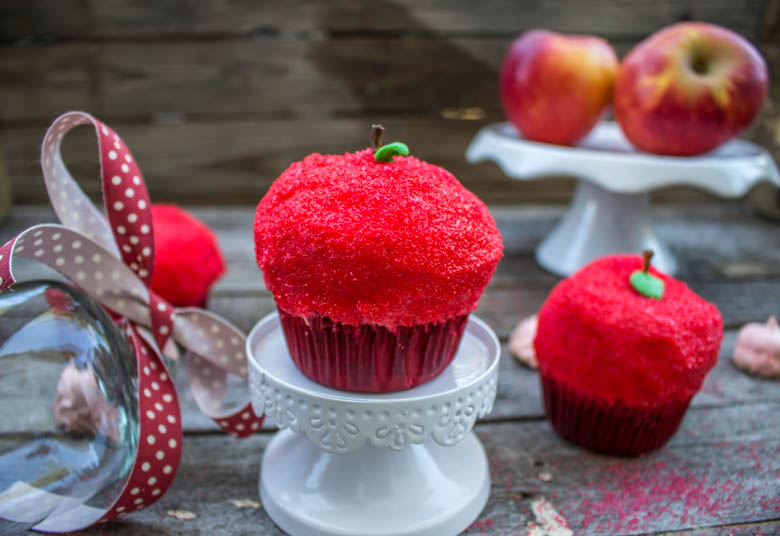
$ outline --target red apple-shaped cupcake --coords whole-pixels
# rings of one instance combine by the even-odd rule
[[[211,287],[225,271],[225,264],[215,236],[206,225],[184,210],[174,205],[156,204],[151,206],[155,248],[155,261],[151,284],[151,289],[173,305],[182,307],[187,306],[204,306]]]
[[[539,312],[535,345],[548,417],[556,430],[566,439],[598,452],[619,455],[635,455],[661,447],[676,431],[694,395],[700,388],[706,374],[716,364],[723,331],[722,319],[716,307],[698,296],[683,283],[648,266],[651,252],[646,252],[645,260],[635,255],[620,255],[601,258],[558,284],[553,290]]]
[[[486,207],[448,171],[409,156],[407,147],[397,142],[380,148],[375,138],[375,149],[340,155],[313,154],[291,165],[273,184],[258,206],[254,226],[257,262],[276,301],[291,357],[303,374],[317,382],[336,389],[363,392],[387,392],[411,388],[438,376],[453,359],[467,320],[494,271],[502,252],[501,237]]]

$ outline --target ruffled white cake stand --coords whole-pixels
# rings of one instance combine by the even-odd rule
[[[324,387],[304,377],[294,365],[288,353],[277,312],[257,323],[247,339],[250,381],[254,410],[265,413],[281,430],[270,441],[263,456],[259,486],[263,507],[277,525],[293,536],[443,536],[459,534],[476,519],[486,503],[491,485],[486,453],[472,430],[476,419],[490,412],[495,398],[500,347],[494,332],[478,318],[470,317],[458,351],[452,363],[439,377],[411,390],[379,395],[342,392]]]
[[[494,161],[510,177],[523,180],[535,180],[553,176],[567,175],[580,179],[575,196],[568,211],[556,227],[536,249],[536,259],[542,267],[558,275],[569,275],[596,258],[609,254],[625,252],[637,253],[647,248],[655,250],[653,264],[662,271],[673,274],[678,267],[675,258],[654,232],[651,221],[649,192],[671,186],[692,186],[726,198],[740,197],[762,180],[780,185],[777,167],[768,152],[755,144],[741,140],[734,140],[705,155],[693,157],[669,157],[637,152],[626,139],[615,122],[600,122],[578,147],[565,147],[524,140],[510,123],[491,125],[481,129],[468,148],[465,156],[469,162]]]

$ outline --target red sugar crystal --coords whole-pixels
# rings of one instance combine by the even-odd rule
[[[293,163],[274,183],[257,208],[254,228],[257,262],[279,307],[296,316],[322,315],[347,325],[376,324],[390,328],[443,321],[472,311],[495,269],[502,252],[501,237],[485,205],[445,170],[412,157],[397,157],[390,163],[375,163],[371,149],[352,154],[334,155],[312,154],[300,162]]]
[[[174,306],[204,305],[210,286],[225,272],[225,264],[215,236],[207,226],[177,206],[162,204],[156,204],[151,207],[153,223],[155,250],[154,270],[150,288]]]
[[[706,373],[716,364],[723,331],[721,315],[715,306],[699,297],[683,283],[652,268],[649,271],[666,282],[663,299],[646,298],[634,290],[628,280],[632,271],[642,268],[642,258],[635,255],[622,255],[602,258],[561,282],[554,288],[539,313],[539,324],[535,345],[541,371],[591,396],[632,405],[651,404],[658,401],[683,400],[699,390]]]

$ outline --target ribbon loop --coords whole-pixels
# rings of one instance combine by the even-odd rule
[[[47,190],[53,207],[62,224],[41,224],[27,229],[0,247],[0,291],[14,283],[13,260],[20,257],[39,261],[54,269],[101,304],[125,319],[121,324],[136,352],[139,374],[139,409],[143,413],[139,451],[128,485],[112,507],[100,520],[106,520],[125,512],[147,506],[158,499],[170,483],[181,455],[181,418],[173,384],[158,353],[171,339],[184,347],[190,387],[198,406],[224,430],[235,437],[246,437],[261,428],[263,417],[254,413],[247,394],[239,404],[228,394],[231,374],[246,383],[247,369],[244,334],[224,319],[200,308],[175,308],[148,288],[154,265],[154,235],[148,191],[134,158],[122,140],[110,127],[84,112],[69,112],[55,120],[44,137],[41,162]],[[72,128],[85,124],[93,125],[98,139],[105,217],[92,203],[73,179],[63,161],[60,150],[62,138]],[[170,459],[168,464],[158,464],[165,478],[145,475],[154,460]],[[164,412],[167,423],[156,423],[157,434],[152,432],[154,415]],[[169,453],[161,448],[152,448],[163,433]],[[145,340],[142,327],[151,330],[151,338]],[[146,479],[147,487],[133,485]]]

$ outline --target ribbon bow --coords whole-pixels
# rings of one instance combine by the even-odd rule
[[[28,228],[0,248],[0,291],[14,283],[13,260],[19,257],[36,260],[54,269],[108,309],[130,321],[122,323],[137,357],[140,434],[138,452],[128,481],[117,500],[96,519],[83,519],[74,525],[58,525],[48,530],[73,530],[148,506],[161,497],[172,482],[181,454],[181,414],[174,386],[159,352],[171,338],[187,350],[189,384],[198,406],[225,431],[236,437],[245,437],[260,429],[263,418],[256,415],[248,401],[237,410],[226,410],[228,374],[247,379],[245,337],[237,328],[218,316],[196,307],[175,308],[148,288],[154,268],[153,225],[147,188],[133,156],[121,138],[109,127],[87,113],[69,112],[56,119],[43,138],[41,165],[50,202],[63,225],[43,224]],[[93,124],[98,140],[105,217],[92,203],[73,179],[63,161],[60,149],[62,137],[73,128],[85,124]]]

